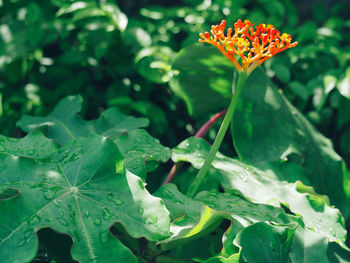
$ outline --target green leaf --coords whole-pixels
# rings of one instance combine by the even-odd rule
[[[202,43],[184,48],[179,53],[173,64],[173,70],[178,73],[171,79],[170,86],[174,93],[185,101],[189,114],[193,116],[202,116],[211,112],[215,112],[224,109],[229,103],[232,92],[231,92],[234,67],[231,62],[224,57],[220,53],[216,48],[207,46]]]
[[[277,215],[284,214],[284,210],[269,205],[253,204],[245,200],[238,196],[228,193],[221,193],[204,191],[200,193],[193,199],[186,196],[179,192],[175,185],[169,184],[159,189],[155,194],[163,199],[169,211],[173,221],[170,229],[172,236],[166,240],[160,241],[167,247],[175,245],[169,243],[173,241],[201,236],[211,230],[213,225],[215,226],[217,222],[221,222],[221,219],[225,218],[231,220],[237,221],[244,227],[257,222],[266,221],[271,221],[283,223]]]
[[[173,72],[171,66],[171,62],[174,56],[174,52],[168,47],[158,47],[154,46],[154,47],[142,49],[136,56],[135,60],[136,66],[137,64],[138,71],[143,77],[152,82],[159,83],[163,83],[167,82],[172,78]]]
[[[293,243],[291,244],[290,253],[290,257],[293,262],[316,262],[329,263],[327,256],[327,247],[336,243],[329,243],[327,238],[315,232],[308,229],[304,229],[298,228],[294,235]],[[341,250],[345,251],[343,248]]]
[[[340,138],[340,146],[342,153],[343,154],[345,159],[348,160],[350,159],[350,128],[348,128],[344,130]]]
[[[239,161],[224,156],[218,153],[212,165],[222,173],[222,185],[227,191],[240,194],[244,198],[252,202],[262,204],[269,204],[278,207],[282,204],[288,207],[291,211],[297,215],[301,215],[305,226],[309,228],[332,241],[336,241],[345,247],[346,232],[343,218],[337,209],[328,206],[323,197],[315,195],[298,192],[298,185],[302,182],[289,183],[285,181],[281,181],[278,176],[273,171],[268,169],[264,171],[252,166]],[[210,147],[207,142],[201,139],[192,137],[184,141],[173,150],[172,158],[174,162],[184,161],[189,162],[196,168],[200,168],[209,151]]]
[[[165,162],[170,158],[171,154],[170,149],[160,144],[159,140],[154,138],[145,130],[138,129],[117,137],[114,140],[125,159],[125,165],[128,170],[133,173],[139,175],[142,179],[146,178],[146,174],[151,171],[155,169],[160,161]]]
[[[3,262],[28,262],[35,256],[38,246],[37,238],[35,233],[42,228],[49,227],[58,232],[70,235],[73,239],[72,255],[73,259],[83,262],[108,262],[112,257],[125,262],[137,262],[136,257],[108,230],[116,222],[120,222],[131,236],[135,238],[144,237],[151,241],[156,241],[169,237],[169,214],[162,201],[150,195],[145,188],[140,178],[124,169],[122,156],[113,142],[105,137],[94,135],[89,137],[71,140],[48,158],[41,161],[25,157],[17,157],[11,154],[5,153],[0,153],[0,189],[18,189],[20,196],[0,201],[0,208],[2,215],[0,219],[0,257]]]
[[[167,244],[175,240],[184,239],[192,237],[199,233],[203,234],[204,230],[206,230],[212,226],[212,224],[221,219],[221,216],[218,217],[217,214],[208,207],[205,207],[203,202],[194,200],[186,196],[179,192],[176,186],[172,184],[168,184],[159,189],[155,194],[155,196],[160,197],[165,203],[168,210],[169,210],[172,221],[170,232],[172,233],[171,237],[161,242]],[[163,246],[163,248],[167,249],[178,244],[178,243]],[[203,217],[201,219],[201,210],[203,213]],[[203,212],[201,209],[203,205]]]
[[[147,126],[149,121],[144,118],[135,118],[121,114],[117,108],[110,108],[103,112],[99,119],[90,121],[83,120],[77,113],[81,110],[82,104],[82,100],[81,96],[71,96],[62,100],[48,117],[37,117],[25,116],[17,123],[24,131],[28,132],[43,127],[47,127],[48,136],[52,138],[61,144],[73,139],[80,137],[85,137],[94,134],[99,134],[105,136],[114,137],[114,141],[124,156],[126,168],[133,173],[138,175],[144,179],[146,178],[146,173],[155,169],[158,165],[160,161],[165,162],[169,159],[171,154],[170,149],[161,145],[158,140],[149,135],[147,131],[136,128]],[[27,156],[30,152],[37,153],[45,150],[44,142],[51,141],[42,135],[37,137],[38,143],[32,141],[25,150],[27,155],[21,152],[21,156]],[[0,135],[0,153],[2,148],[1,142],[2,138]],[[47,152],[52,148],[47,146]],[[39,143],[43,144],[39,150]],[[24,142],[27,143],[24,137]]]
[[[48,131],[48,137],[55,139],[60,145],[72,139],[79,137],[89,136],[91,134],[99,134],[104,136],[115,137],[127,132],[131,131],[140,127],[144,127],[148,125],[148,120],[144,118],[137,118],[126,116],[120,113],[117,108],[110,108],[103,112],[99,119],[90,121],[83,120],[77,113],[81,111],[82,103],[82,98],[79,94],[78,96],[69,96],[59,102],[53,111],[46,117],[34,117],[25,115],[16,123],[25,133],[43,127],[47,127]]]
[[[240,232],[235,240],[235,244],[242,249],[241,255],[242,259],[248,262],[264,263],[269,262],[290,262],[288,258],[288,252],[293,236],[296,227],[293,228],[281,226],[273,226],[264,222],[260,222],[246,228]]]
[[[347,67],[344,78],[341,79],[337,85],[337,88],[342,95],[347,98],[350,99],[350,67]]]
[[[287,63],[282,64],[282,63],[279,64],[275,63],[273,64],[272,65],[272,69],[275,73],[277,78],[281,80],[282,82],[287,83],[289,82],[290,78],[290,68],[284,64],[286,64]]]
[[[2,152],[9,153],[15,156],[19,156],[32,158],[37,159],[42,159],[46,157],[50,154],[56,151],[59,146],[50,139],[49,139],[39,132],[33,132],[20,139],[16,138],[12,138],[0,135],[0,153]]]
[[[97,5],[94,3],[88,3],[81,1],[74,3],[59,10],[56,15],[60,16],[72,13],[74,22],[79,22],[79,20],[92,18],[99,17],[104,17],[109,18],[111,24],[117,28],[121,31],[125,31],[128,21],[128,19],[125,14],[121,12],[119,8],[114,4],[110,3],[106,4],[107,3],[101,3]]]
[[[328,247],[328,257],[330,262],[345,263],[350,262],[350,252],[343,249],[337,244],[335,243],[330,243]]]
[[[307,87],[301,83],[297,81],[296,81],[289,82],[288,87],[288,88],[292,90],[293,94],[294,93],[305,101],[307,101],[308,97],[312,94],[312,92],[309,88],[308,90]]]
[[[232,135],[236,149],[241,159],[249,163],[258,164],[274,161],[291,157],[299,159],[299,163],[305,170],[307,176],[312,185],[318,193],[328,195],[332,203],[336,205],[342,212],[347,219],[349,213],[348,198],[346,197],[343,184],[342,159],[334,150],[331,141],[318,132],[298,110],[285,99],[265,74],[259,70],[255,70],[249,78],[243,91],[233,119],[233,126]]]
[[[300,219],[298,219],[290,215],[283,214],[279,214],[278,218],[283,223],[284,227],[294,230],[292,243],[286,245],[290,245],[289,256],[292,260],[292,262],[312,262],[312,261],[328,263],[327,254],[326,252],[328,245],[330,246],[337,243],[328,243],[327,238],[323,237],[317,233],[305,227]],[[237,235],[244,227],[237,221],[233,220],[231,226],[225,233],[223,238],[224,242],[224,246],[221,252],[221,256],[224,256],[227,261],[222,262],[230,262],[229,259],[234,256],[240,255],[238,249],[235,245],[237,243],[235,239]],[[270,243],[274,249],[268,248],[266,253],[264,253],[265,257],[272,252],[275,256],[279,249],[285,257],[286,248],[275,246],[270,241]],[[243,253],[251,255],[250,247],[248,246],[246,251]],[[347,251],[340,247],[339,251],[344,254]],[[273,231],[268,231],[270,235],[274,235]],[[296,223],[300,224],[295,230]],[[262,238],[266,238],[264,234]],[[280,223],[279,226],[283,226]],[[266,262],[270,262],[267,259]]]

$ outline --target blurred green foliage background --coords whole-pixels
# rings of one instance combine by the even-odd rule
[[[248,19],[256,23],[272,24],[282,32],[290,33],[293,39],[299,42],[297,46],[265,62],[263,66],[268,75],[293,104],[327,137],[332,139],[335,149],[345,160],[350,168],[350,6],[347,0],[332,1],[328,0],[305,1],[301,0],[174,0],[170,1],[152,0],[0,0],[0,133],[8,136],[21,137],[24,133],[15,125],[23,114],[38,115],[47,115],[62,98],[72,94],[82,94],[85,103],[82,113],[85,119],[94,119],[109,106],[117,106],[124,114],[145,117],[150,120],[149,133],[160,139],[163,145],[173,147],[196,132],[211,116],[227,107],[226,101],[213,105],[209,94],[197,94],[208,98],[195,110],[190,110],[184,94],[179,93],[173,80],[177,72],[174,61],[181,49],[197,43],[199,32],[209,31],[211,25],[226,19],[229,27],[238,19]],[[149,181],[149,187],[153,192],[169,170],[170,166]],[[221,151],[232,156],[231,139],[228,135]],[[207,134],[210,140],[214,139],[218,124]],[[218,181],[209,176],[206,184]],[[177,180],[187,181],[187,177],[178,177]],[[208,54],[202,54],[204,61]],[[215,62],[208,59],[209,64]],[[195,88],[201,88],[192,83]]]
[[[60,99],[70,94],[82,94],[86,103],[82,115],[89,119],[95,118],[108,106],[118,106],[123,113],[148,117],[151,123],[149,129],[152,135],[161,139],[163,144],[172,147],[195,132],[211,115],[226,108],[226,103],[195,114],[187,111],[184,101],[174,93],[169,83],[176,72],[171,64],[180,49],[198,42],[198,33],[209,30],[211,24],[218,24],[224,17],[231,26],[238,18],[251,20],[256,23],[272,24],[281,31],[290,33],[300,45],[267,61],[264,66],[268,74],[283,92],[312,122],[323,133],[332,139],[336,150],[350,163],[350,33],[350,5],[345,1],[333,1],[249,0],[177,0],[171,1],[149,0],[90,0],[80,1],[58,0],[0,0],[0,134],[20,137],[22,133],[15,124],[22,114],[47,115]],[[212,139],[215,135],[214,129],[208,136]]]

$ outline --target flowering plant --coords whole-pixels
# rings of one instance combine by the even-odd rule
[[[282,51],[297,46],[297,42],[291,43],[292,39],[290,35],[286,33],[282,34],[271,25],[261,24],[255,27],[248,19],[243,22],[239,19],[234,25],[234,30],[229,27],[225,36],[226,21],[224,20],[218,25],[211,26],[211,35],[207,32],[199,34],[200,38],[199,41],[211,44],[217,47],[225,57],[231,61],[237,70],[239,74],[238,82],[236,86],[228,109],[222,124],[207,158],[194,181],[189,188],[188,193],[191,196],[195,194],[200,184],[210,167],[221,144],[230,122],[232,118],[243,87],[248,77],[254,69],[268,59]],[[236,55],[242,61],[237,60]]]
[[[293,92],[284,95],[264,72],[256,68],[270,57],[296,45],[288,34],[279,32],[271,25],[255,25],[248,21],[237,20],[232,29],[225,29],[226,22],[213,26],[210,32],[200,34],[200,41],[208,44],[185,45],[175,57],[173,38],[168,37],[169,46],[165,46],[165,29],[154,25],[162,13],[142,8],[141,13],[149,18],[143,21],[158,32],[147,44],[148,32],[133,23],[117,39],[110,37],[112,44],[103,56],[100,44],[90,41],[100,35],[104,44],[118,23],[123,31],[126,25],[121,12],[114,4],[83,1],[70,5],[64,2],[59,10],[54,0],[53,10],[58,10],[55,19],[62,18],[72,26],[77,20],[89,30],[83,35],[78,27],[68,27],[83,43],[52,57],[52,68],[48,66],[50,51],[54,46],[70,47],[72,36],[66,34],[67,42],[52,37],[55,44],[41,47],[33,54],[22,54],[23,61],[34,59],[40,61],[40,75],[55,76],[73,88],[59,89],[66,94],[74,92],[83,83],[89,83],[86,94],[65,97],[46,117],[35,111],[34,116],[24,115],[17,123],[17,135],[28,133],[23,138],[0,136],[0,263],[27,262],[126,262],[131,263],[232,262],[350,262],[346,226],[350,217],[350,173],[330,142],[287,99]],[[15,65],[22,65],[16,57],[24,44],[22,31],[10,19],[17,17],[21,25],[25,14],[37,13],[40,8],[32,1],[18,0],[13,4],[21,9],[16,16],[10,3],[3,3],[8,14],[0,31],[8,51],[15,50],[16,60],[3,73],[12,72],[19,78],[21,91],[24,79]],[[293,50],[293,62],[285,69],[288,75],[283,83],[304,81],[297,66],[305,62],[298,53],[305,54],[306,42],[299,32],[297,38],[305,47]],[[34,103],[44,93],[56,104],[57,93],[45,92],[41,85],[48,82],[46,77],[36,83],[42,92],[37,93],[34,83],[25,86],[28,99]],[[10,113],[7,93],[4,88],[14,77],[0,81],[0,118],[4,99],[4,114]],[[91,98],[94,102],[85,116],[95,116],[95,101],[100,101],[102,114],[96,119],[83,118],[83,99]],[[85,54],[76,59],[91,75],[77,74],[76,63],[70,66],[66,64],[78,50]],[[288,64],[287,57],[266,65],[280,82],[278,70]],[[334,107],[341,94],[335,92],[335,81],[327,75],[326,89],[337,97],[328,97]],[[235,153],[229,143],[223,145],[221,154],[217,152],[230,123]],[[91,85],[101,86],[110,82],[123,86],[101,95],[101,89],[93,91]],[[207,138],[214,139],[213,126],[225,116],[212,148],[202,137],[209,131]],[[183,98],[189,113],[178,120],[177,108],[182,106],[177,98]],[[102,30],[95,30],[96,24],[90,22],[91,15],[103,17]],[[78,85],[72,85],[67,74],[56,74],[59,67],[70,72]],[[25,63],[29,80],[37,82],[39,78]],[[196,126],[217,110],[221,110],[195,132]],[[26,19],[32,29],[40,25],[37,19]],[[170,22],[171,16],[165,15],[166,28],[178,27]],[[42,44],[39,38],[32,39],[33,33],[42,31],[23,30],[29,33],[29,39]],[[160,187],[167,173],[170,158],[175,164]],[[336,123],[341,129],[350,123],[343,119]],[[183,141],[171,149],[167,147],[186,137]],[[311,101],[310,94],[304,94],[306,104]],[[195,27],[183,26],[188,34]],[[168,85],[170,89],[159,89],[159,84]],[[193,183],[189,184],[196,174],[196,169],[201,169]],[[194,17],[186,16],[185,22],[189,24]],[[170,11],[177,20],[180,12]],[[135,53],[135,60],[130,59],[129,51]],[[179,169],[185,161],[191,165]],[[124,115],[134,112],[142,116]],[[104,22],[111,23],[105,31]],[[225,57],[210,45],[215,45]],[[317,102],[325,103],[326,96]],[[231,95],[232,71],[234,75]],[[58,20],[52,20],[52,25],[56,25]],[[80,20],[86,14],[89,18]]]

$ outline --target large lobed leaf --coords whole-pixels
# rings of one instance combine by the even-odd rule
[[[193,116],[199,116],[224,109],[229,102],[230,101],[233,75],[233,67],[231,62],[223,58],[219,51],[215,48],[198,44],[198,45],[189,46],[181,50],[174,62],[172,66],[174,71],[179,72],[170,80],[170,86],[173,91],[185,101],[189,114]]]
[[[33,132],[21,139],[8,137],[0,135],[0,153],[4,152],[12,154],[16,156],[20,156],[32,158],[37,159],[42,159],[46,157],[50,154],[56,151],[59,146],[51,140],[46,137],[40,132]]]
[[[346,190],[343,183],[344,177],[344,163],[342,159],[334,150],[331,141],[325,137],[313,127],[303,115],[292,105],[288,101],[277,89],[266,75],[260,70],[256,70],[249,78],[244,88],[233,119],[233,126],[232,131],[235,147],[241,159],[249,163],[256,164],[260,164],[287,158],[299,163],[305,170],[307,176],[311,184],[318,193],[328,195],[332,203],[336,205],[347,219],[349,215],[349,199],[346,194]]]
[[[146,131],[142,129],[137,129],[125,134],[117,137],[113,140],[117,145],[120,151],[122,152],[125,159],[125,165],[128,170],[138,175],[142,178],[146,178],[146,173],[151,171],[155,169],[160,161],[165,162],[170,158],[171,152],[169,148],[164,146],[160,144],[159,140],[154,138]]]
[[[8,152],[0,153],[0,257],[3,262],[28,262],[35,256],[38,246],[36,232],[42,228],[49,227],[56,231],[70,235],[73,239],[72,255],[74,259],[83,262],[109,262],[111,258],[117,259],[121,262],[137,262],[136,256],[115,237],[110,233],[109,228],[116,222],[120,222],[129,234],[135,238],[144,237],[151,241],[156,241],[169,237],[169,214],[162,200],[149,194],[140,178],[124,169],[122,156],[114,143],[106,137],[92,135],[88,137],[72,140],[44,159],[35,159],[29,156],[21,157]],[[21,146],[23,139],[17,142],[24,150],[31,147],[29,143]]]
[[[261,204],[254,204],[247,201],[238,196],[228,193],[209,192],[205,191],[200,193],[193,199],[181,194],[177,189],[175,185],[170,184],[161,188],[156,194],[164,200],[167,207],[174,218],[170,229],[172,233],[171,237],[160,242],[163,249],[168,249],[185,242],[191,239],[200,237],[212,231],[224,219],[231,220],[231,226],[228,228],[223,237],[223,248],[219,256],[217,256],[202,262],[238,262],[241,249],[241,256],[245,259],[250,259],[256,256],[256,254],[265,251],[259,258],[260,262],[276,262],[275,259],[282,259],[278,262],[286,262],[293,235],[298,225],[299,218],[287,215],[283,209]],[[255,243],[247,242],[255,239]]]
[[[77,114],[81,111],[83,98],[79,95],[77,96],[68,96],[59,102],[51,113],[46,117],[36,117],[24,115],[17,123],[18,126],[27,133],[36,129],[43,127],[47,127],[48,131],[48,137],[55,139],[59,144],[63,144],[72,139],[79,137],[89,136],[91,134],[98,134],[105,136],[114,137],[136,129],[140,127],[144,127],[148,125],[148,120],[144,118],[137,118],[126,116],[120,113],[117,108],[111,108],[103,112],[99,119],[90,121],[85,121]]]
[[[229,192],[241,195],[244,198],[256,204],[268,204],[278,207],[282,204],[288,207],[295,215],[300,215],[302,220],[295,234],[295,238],[292,244],[291,257],[295,258],[301,255],[308,257],[312,251],[319,250],[322,246],[324,254],[319,254],[319,259],[327,258],[327,252],[328,242],[336,242],[342,245],[343,249],[348,250],[345,244],[346,234],[344,220],[338,210],[328,206],[324,198],[314,194],[310,190],[309,193],[299,192],[298,189],[306,187],[298,187],[302,182],[291,183],[282,180],[271,170],[265,171],[239,161],[224,156],[218,153],[213,163],[213,167],[219,170],[222,175],[222,186]],[[204,140],[197,138],[189,138],[174,149],[172,158],[175,162],[184,161],[192,163],[194,167],[199,168],[201,167],[208,152],[210,147]],[[311,246],[308,239],[311,237],[314,241]],[[215,206],[219,205],[218,201]]]
[[[69,96],[59,102],[51,114],[46,117],[40,117],[24,116],[18,121],[17,125],[23,130],[29,132],[41,128],[46,127],[48,136],[60,144],[64,144],[70,140],[80,137],[86,137],[92,134],[97,134],[114,138],[115,142],[125,158],[125,165],[128,170],[144,179],[146,178],[146,173],[155,169],[160,161],[165,162],[170,158],[171,153],[170,149],[160,144],[159,140],[155,139],[146,131],[138,128],[148,126],[148,120],[144,118],[137,118],[123,115],[117,108],[110,108],[103,112],[101,116],[96,120],[86,121],[78,115],[82,106],[82,96]]]

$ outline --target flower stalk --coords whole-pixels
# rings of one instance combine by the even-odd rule
[[[190,186],[187,193],[188,196],[193,197],[196,193],[201,183],[208,171],[213,161],[226,133],[230,123],[232,119],[241,93],[245,83],[248,77],[248,73],[244,71],[239,73],[238,82],[235,88],[231,101],[217,135],[212,146],[208,155],[202,167]]]

